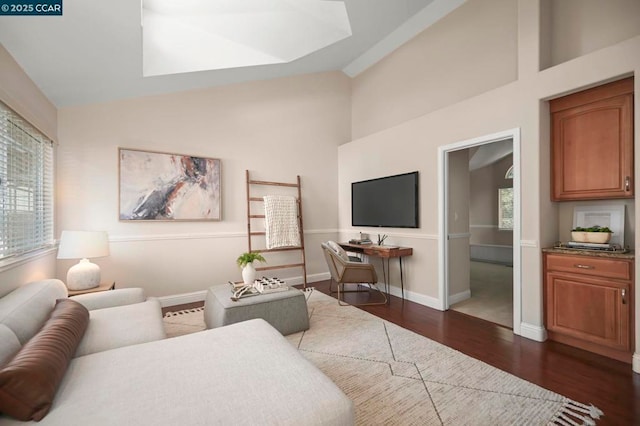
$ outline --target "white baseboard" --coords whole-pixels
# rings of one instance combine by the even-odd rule
[[[545,328],[540,326],[535,325],[522,322],[520,328],[520,336],[524,337],[534,341],[543,342],[547,340],[547,332]]]
[[[471,293],[469,288],[468,290],[458,293],[449,296],[448,299],[449,305],[452,305],[463,301],[471,298]]]
[[[307,283],[311,283],[321,281],[328,280],[332,277],[329,272],[307,275]],[[289,285],[302,285],[303,281],[302,276],[296,277],[286,278],[286,283]]]
[[[158,298],[162,307],[174,306],[204,301],[206,296],[207,290],[193,292],[159,297]],[[313,274],[307,276],[307,283],[311,283],[330,279],[330,275],[327,271],[326,273]],[[301,276],[297,277],[286,278],[287,285],[299,285],[303,284],[303,280]]]
[[[640,373],[640,353],[636,352],[637,353],[634,353],[632,360],[632,368],[635,373]]]
[[[442,311],[441,302],[436,298],[413,292],[405,289],[404,294],[404,299],[435,309]],[[402,297],[402,292],[401,287],[394,286],[390,286],[389,289],[390,294],[397,297]],[[384,283],[378,283],[378,287],[382,290],[384,290]]]
[[[197,302],[204,301],[205,299],[207,290],[200,291],[167,296],[158,297],[162,308],[163,307],[174,306],[179,305]]]

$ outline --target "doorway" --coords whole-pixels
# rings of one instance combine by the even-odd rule
[[[520,254],[520,152],[519,128],[459,142],[439,148],[439,261],[440,265],[439,296],[443,311],[452,308],[494,322],[512,325],[514,334],[520,334],[521,311]],[[489,176],[504,168],[504,178],[510,181],[499,182],[494,195],[479,194],[480,188],[491,185],[479,185],[480,180],[490,181]],[[479,207],[474,204],[474,210],[483,209],[499,213],[499,218],[492,219],[476,211],[472,212],[471,201],[485,203]],[[497,295],[511,300],[500,302]],[[512,317],[505,320],[505,314]],[[506,168],[505,163],[512,163]],[[509,211],[507,205],[513,206]]]

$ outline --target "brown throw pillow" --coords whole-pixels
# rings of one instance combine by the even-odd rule
[[[48,413],[59,385],[80,341],[83,336],[89,321],[89,313],[84,306],[70,299],[59,299],[52,311],[51,315],[40,331],[25,344],[15,356],[0,371],[0,411],[21,421],[34,420],[39,421]]]

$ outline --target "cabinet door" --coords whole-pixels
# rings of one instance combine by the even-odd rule
[[[633,198],[633,186],[633,93],[623,93],[633,87],[633,79],[628,79],[551,101],[552,121],[552,197],[553,201],[622,198]]]
[[[629,285],[606,280],[553,272],[548,272],[546,276],[546,324],[549,331],[619,350],[626,351],[630,350],[630,332]]]

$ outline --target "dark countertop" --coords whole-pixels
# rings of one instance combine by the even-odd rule
[[[542,251],[544,253],[551,253],[573,255],[585,256],[598,257],[610,258],[627,259],[635,259],[635,251],[633,250],[626,252],[607,251],[591,250],[584,250],[582,249],[568,248],[550,247],[548,248],[543,248]]]

